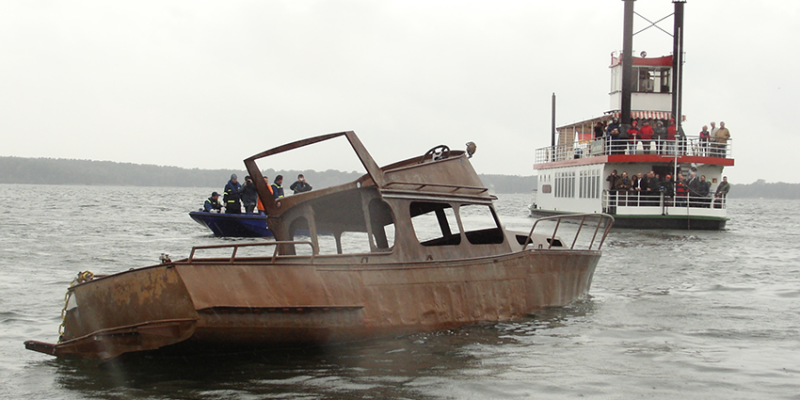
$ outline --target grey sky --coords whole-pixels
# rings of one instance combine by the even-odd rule
[[[0,155],[102,160],[208,169],[243,168],[243,158],[283,143],[324,133],[355,130],[380,165],[415,156],[440,143],[461,149],[468,140],[479,145],[473,164],[479,173],[531,175],[534,149],[549,145],[551,93],[558,94],[558,126],[602,114],[608,107],[610,52],[622,49],[622,0],[535,1],[410,1],[135,1],[6,1],[0,2]],[[736,166],[725,170],[732,183],[749,183],[761,177],[768,181],[800,182],[790,161],[800,144],[797,122],[789,118],[799,111],[800,76],[795,72],[800,44],[800,1],[688,0],[686,7],[684,108],[686,133],[696,135],[707,122],[723,120],[731,130]],[[333,147],[261,167],[305,169],[356,169],[351,156]],[[671,37],[652,29],[634,37],[634,51],[659,56],[671,53]],[[635,9],[654,21],[673,12],[671,0],[638,0]],[[645,26],[644,20],[636,17],[636,30]],[[659,25],[671,31],[672,18]]]

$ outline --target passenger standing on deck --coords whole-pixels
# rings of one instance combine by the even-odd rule
[[[619,123],[617,119],[615,118],[607,125],[606,130],[608,134],[614,129],[619,129]]]
[[[252,214],[257,205],[258,195],[256,187],[250,176],[245,176],[245,184],[241,190],[241,195],[242,201],[244,205],[246,214]]]
[[[259,195],[257,202],[257,209],[260,215],[261,214],[266,214],[266,210],[261,201],[261,199]],[[270,194],[274,193],[271,185],[269,184],[268,177],[263,177],[264,182],[270,193]]]
[[[627,144],[621,139],[618,128],[613,128],[609,133],[607,144],[607,154],[617,154],[624,153],[624,148]]]
[[[223,200],[225,204],[226,214],[241,214],[241,209],[240,194],[242,189],[242,185],[238,183],[236,174],[232,174],[231,178],[224,188],[224,195]]]
[[[595,140],[600,139],[602,138],[604,134],[605,128],[602,121],[598,121],[595,125],[593,129],[594,131],[594,138]]]
[[[684,177],[682,173],[677,174],[678,180],[675,184],[676,207],[686,207],[686,201],[688,192],[688,188]]]
[[[617,180],[616,187],[617,191],[629,191],[631,188],[632,182],[630,178],[628,177],[627,172],[623,172],[621,177]]]
[[[709,156],[716,157],[718,156],[717,152],[716,139],[716,135],[718,131],[718,127],[717,129],[716,124],[714,121],[710,122],[711,129],[710,130],[710,149]]]
[[[607,125],[606,130],[607,134],[606,135],[607,138],[606,143],[606,154],[618,154],[615,146],[619,144],[619,124],[617,119],[615,118]]]
[[[719,184],[715,193],[715,197],[720,198],[725,198],[730,189],[730,186],[727,180],[727,176],[723,177],[723,181]]]
[[[701,192],[702,188],[700,179],[697,177],[695,172],[691,172],[690,177],[687,184],[690,198],[693,197],[701,197]],[[696,202],[694,205],[698,205]]]
[[[272,185],[273,198],[278,199],[284,197],[284,191],[281,185],[282,185],[282,181],[283,179],[282,175],[277,175],[273,184]]]
[[[717,131],[715,136],[716,144],[718,148],[718,157],[726,157],[726,152],[727,142],[730,138],[730,134],[729,130],[725,127],[725,123],[721,121],[720,123],[720,127]]]
[[[640,135],[638,124],[638,120],[633,120],[630,127],[627,131],[629,139],[629,154],[635,154]]]
[[[614,194],[615,194],[616,189],[617,181],[619,178],[618,174],[617,176],[617,171],[616,169],[612,171],[612,172],[606,179],[607,182],[609,182],[609,194],[613,195]]]
[[[668,133],[666,128],[661,120],[656,121],[656,127],[654,130],[654,134],[655,146],[658,154],[664,154],[664,148],[666,144],[665,142],[667,138]]]
[[[219,194],[215,190],[209,198],[205,200],[204,205],[204,212],[214,212],[218,213],[221,212],[222,206],[219,200]]]
[[[700,196],[706,197],[709,195],[710,191],[710,182],[707,181],[705,175],[701,175],[700,182],[700,193],[699,191]]]
[[[646,192],[648,200],[646,203],[647,205],[652,206],[658,205],[657,197],[660,196],[659,191],[659,183],[658,178],[653,171],[649,171],[647,175],[647,183]]]
[[[700,180],[700,190],[699,195],[704,198],[702,200],[703,207],[709,208],[710,199],[708,198],[710,190],[710,183],[706,179],[705,175],[701,175]]]
[[[673,183],[672,178],[670,174],[666,174],[664,181],[661,181],[659,185],[659,191],[664,193],[665,196],[669,196],[669,197],[673,196]]]
[[[674,119],[670,119],[669,123],[667,127],[667,154],[675,154],[676,148],[676,141],[675,143],[676,135],[676,128]]]
[[[710,137],[710,132],[708,131],[708,127],[704,125],[699,135],[699,148],[701,156],[708,156],[708,148]]]
[[[630,191],[632,183],[626,172],[623,172],[621,177],[617,180],[616,187],[618,194],[619,201],[618,205],[622,206],[626,206],[627,204],[628,191]]]
[[[290,187],[294,194],[306,192],[312,190],[312,186],[305,181],[303,174],[299,174],[296,182],[292,183]]]
[[[632,190],[635,191],[638,205],[643,205],[643,199],[642,195],[644,195],[646,191],[647,185],[647,181],[645,175],[644,177],[642,173],[638,173],[633,176]]]
[[[654,132],[653,128],[648,121],[645,121],[640,131],[641,138],[643,149],[645,154],[651,154],[650,149],[651,143],[652,137],[653,139]]]
[[[638,172],[634,178],[634,182],[633,189],[638,192],[641,192],[646,191],[647,185],[647,181],[643,174]]]

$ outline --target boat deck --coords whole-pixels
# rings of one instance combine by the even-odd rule
[[[626,139],[609,141],[604,138],[589,140],[579,141],[566,145],[559,145],[536,149],[533,169],[544,169],[589,164],[612,163],[666,163],[670,162],[706,164],[728,166],[734,166],[732,141],[723,144],[719,143],[701,141],[699,136],[687,137],[685,141],[673,140],[649,141],[649,148],[645,148],[640,140],[635,143]]]

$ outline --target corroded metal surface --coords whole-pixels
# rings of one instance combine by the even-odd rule
[[[28,349],[59,356],[107,359],[124,353],[169,348],[203,349],[207,346],[253,346],[322,344],[384,334],[445,329],[480,321],[498,321],[526,316],[544,307],[565,305],[588,294],[603,241],[613,220],[603,215],[579,216],[573,240],[558,236],[561,219],[556,219],[554,231],[545,233],[505,231],[492,205],[493,198],[482,184],[463,151],[452,151],[440,145],[424,155],[378,168],[353,132],[344,132],[304,140],[270,150],[244,161],[255,182],[264,184],[255,162],[256,158],[339,137],[346,136],[368,173],[355,182],[284,198],[280,207],[268,197],[261,198],[270,213],[269,226],[279,241],[199,247],[186,259],[94,279],[69,288],[75,303],[67,308],[61,343],[25,342]],[[362,247],[355,251],[343,249],[342,236],[352,234],[362,238]],[[231,257],[203,258],[198,254],[209,248],[230,248]],[[240,249],[262,248],[269,249],[259,256],[240,257]],[[434,229],[419,231],[415,221],[427,216]],[[587,249],[576,248],[581,231],[589,236]],[[483,225],[472,227],[476,210],[484,213]],[[309,240],[293,240],[298,231],[310,232]],[[320,243],[325,240],[335,240],[335,253]],[[597,226],[583,228],[589,219]],[[265,194],[266,187],[259,187],[259,195]],[[325,238],[316,232],[329,232]]]

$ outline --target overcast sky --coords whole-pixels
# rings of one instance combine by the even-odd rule
[[[608,110],[610,52],[622,49],[622,0],[350,1],[3,1],[0,5],[0,156],[39,157],[100,160],[208,169],[243,168],[242,159],[287,142],[321,134],[354,129],[380,166],[415,156],[440,143],[460,150],[468,140],[479,145],[473,163],[478,173],[532,175],[534,149],[549,145],[551,94],[556,92],[558,126],[596,116]],[[800,1],[688,0],[685,7],[686,54],[684,93],[685,132],[695,136],[707,122],[724,120],[731,131],[736,166],[725,170],[732,183],[750,183],[761,177],[769,182],[800,182],[793,161],[800,150],[800,124],[792,118],[800,113],[798,59],[800,55]],[[341,145],[260,165],[264,168],[355,170],[354,158]],[[634,52],[657,56],[671,54],[672,39],[652,28],[634,37]],[[635,10],[653,21],[673,13],[671,0],[636,0]],[[672,17],[658,25],[672,31]],[[636,16],[635,31],[648,24]]]

